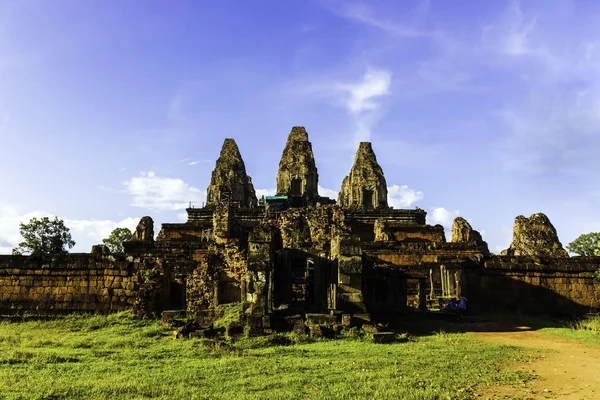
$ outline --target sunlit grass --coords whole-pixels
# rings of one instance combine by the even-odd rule
[[[584,341],[590,343],[600,344],[600,316],[590,316],[574,321],[565,323],[560,327],[545,328],[544,331],[562,336],[562,337]]]
[[[244,340],[215,349],[204,346],[201,340],[173,340],[171,328],[160,326],[157,321],[135,321],[124,313],[105,316],[70,316],[62,319],[43,322],[0,323],[0,398],[17,399],[131,399],[154,398],[161,399],[184,398],[196,399],[269,398],[337,398],[470,399],[481,385],[518,383],[531,378],[526,374],[503,368],[504,361],[527,361],[531,355],[514,347],[493,345],[476,341],[467,335],[441,332],[428,336],[413,338],[405,343],[382,345],[358,339],[319,340],[298,340],[292,335]]]

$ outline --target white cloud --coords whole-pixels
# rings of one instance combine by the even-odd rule
[[[443,226],[446,232],[451,232],[452,225],[454,218],[458,217],[460,213],[459,210],[449,210],[442,207],[432,207],[429,212],[427,217],[429,225],[435,225],[439,224]]]
[[[318,191],[319,195],[323,197],[327,197],[334,200],[337,200],[338,192],[334,190],[322,187],[321,185],[318,185]]]
[[[409,207],[413,204],[421,200],[424,196],[423,192],[410,189],[407,185],[397,185],[395,184],[388,187],[388,204],[395,208],[404,208]]]
[[[111,231],[118,227],[126,227],[134,231],[140,218],[136,218],[129,217],[120,221],[104,220],[82,220],[63,218],[66,227],[70,229],[70,232],[77,245],[69,251],[74,252],[89,252],[92,245],[101,243],[103,238],[107,238]],[[18,207],[7,204],[0,204],[0,254],[10,254],[13,248],[17,246],[22,240],[19,231],[19,227],[20,223],[27,223],[33,218],[54,217],[54,214],[43,211],[38,211],[22,212]]]
[[[258,199],[260,199],[264,196],[274,196],[276,193],[276,189],[256,189],[255,191]]]
[[[188,214],[186,213],[177,213],[177,217],[179,221],[183,222],[187,222],[188,216]]]
[[[360,81],[353,83],[344,83],[339,85],[339,89],[348,96],[345,100],[346,106],[351,113],[356,114],[366,111],[370,111],[378,108],[380,104],[374,101],[375,98],[386,95],[390,93],[391,79],[392,75],[390,71],[382,69],[373,68],[369,68]]]
[[[104,220],[82,220],[64,219],[65,225],[69,228],[73,238],[77,243],[73,250],[80,252],[89,252],[93,244],[101,244],[103,239],[109,236],[116,227],[127,228],[134,231],[140,219],[139,217],[129,217],[120,221]]]
[[[195,160],[194,161],[188,162],[187,165],[189,166],[193,166],[199,163],[201,161]]]
[[[156,176],[154,172],[141,172],[139,176],[124,182],[127,191],[133,198],[133,206],[144,208],[154,211],[181,210],[187,208],[190,202],[199,204],[205,200],[205,191],[186,183],[180,179]]]

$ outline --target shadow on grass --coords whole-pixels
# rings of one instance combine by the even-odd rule
[[[425,336],[441,332],[454,333],[479,332],[504,332],[533,331],[548,328],[557,328],[571,326],[582,317],[568,316],[538,315],[492,312],[461,316],[434,311],[420,312],[415,310],[393,320],[386,324],[388,328],[398,332],[406,332],[415,336]]]

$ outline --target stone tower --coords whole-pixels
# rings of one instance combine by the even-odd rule
[[[227,202],[237,207],[245,208],[254,207],[257,203],[256,194],[250,176],[247,175],[244,162],[242,158],[238,147],[234,139],[228,138],[224,142],[219,157],[216,162],[215,169],[213,170],[210,183],[207,189],[207,207],[214,207],[221,202]]]
[[[338,196],[338,204],[345,209],[358,211],[363,210],[384,209],[388,208],[387,197],[387,187],[385,178],[382,169],[378,163],[370,142],[361,142],[356,154],[354,164],[351,169],[349,174],[344,178],[341,189]]]
[[[508,249],[502,251],[500,255],[519,256],[546,256],[560,258],[565,258],[569,257],[568,253],[563,247],[558,237],[556,229],[545,214],[541,213],[536,213],[527,218],[521,215],[516,217],[514,223],[512,243]]]
[[[288,137],[287,142],[282,155],[277,176],[277,195],[287,196],[290,198],[292,205],[309,205],[315,203],[318,198],[318,175],[311,144],[308,139],[308,135],[304,127],[293,127]]]

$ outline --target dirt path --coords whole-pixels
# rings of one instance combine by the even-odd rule
[[[480,398],[489,399],[582,399],[600,399],[600,347],[595,347],[573,340],[564,339],[555,335],[529,330],[525,326],[521,330],[506,332],[476,332],[470,333],[476,338],[502,344],[545,350],[541,358],[530,363],[517,365],[512,368],[537,374],[539,378],[518,387],[493,387],[486,391]]]

